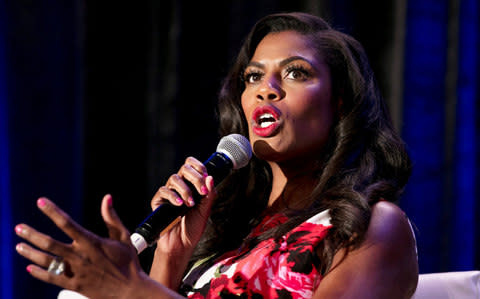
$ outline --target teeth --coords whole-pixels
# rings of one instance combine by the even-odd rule
[[[274,116],[270,113],[265,113],[260,116],[257,121],[261,128],[263,128],[267,127],[271,125],[276,121]]]
[[[267,114],[262,114],[259,118],[260,122],[261,121],[268,118],[274,118],[272,114],[270,113],[265,113]]]
[[[263,128],[267,127],[273,124],[275,122],[271,121],[267,121],[260,123],[260,127]]]

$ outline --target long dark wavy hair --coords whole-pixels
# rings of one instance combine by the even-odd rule
[[[323,273],[330,268],[333,256],[340,248],[354,249],[361,241],[367,230],[371,214],[371,206],[380,200],[397,201],[410,176],[411,163],[403,142],[394,129],[386,105],[379,92],[378,86],[364,50],[360,43],[350,36],[334,29],[321,18],[305,13],[284,13],[269,15],[258,21],[246,38],[235,62],[225,80],[219,94],[218,115],[221,136],[236,132],[248,137],[248,125],[241,106],[241,95],[245,87],[242,76],[260,41],[269,33],[293,30],[305,36],[328,66],[332,77],[332,91],[334,107],[341,98],[341,104],[326,147],[318,156],[317,183],[311,195],[309,208],[289,212],[290,217],[288,222],[273,229],[256,239],[247,239],[248,233],[259,220],[261,212],[265,210],[271,186],[272,177],[270,169],[266,162],[254,157],[246,168],[237,170],[218,187],[219,198],[215,203],[205,233],[194,254],[192,261],[238,248],[248,242],[252,244],[269,237],[279,237],[292,228],[322,210],[329,209],[333,226],[322,245],[319,268]]]

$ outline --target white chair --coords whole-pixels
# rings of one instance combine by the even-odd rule
[[[446,272],[419,274],[419,279],[416,291],[412,297],[412,299],[480,299],[480,271],[472,271]]]

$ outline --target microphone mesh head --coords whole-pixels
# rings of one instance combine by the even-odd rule
[[[252,155],[252,149],[249,140],[245,137],[239,134],[231,134],[223,137],[219,142],[217,148],[217,152],[220,152],[228,156],[232,162],[233,166],[233,169],[238,169],[243,167],[247,165]]]

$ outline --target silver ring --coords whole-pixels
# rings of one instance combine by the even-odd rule
[[[47,270],[48,272],[53,274],[56,275],[61,275],[65,270],[65,265],[62,258],[60,257],[55,257],[50,263]]]

